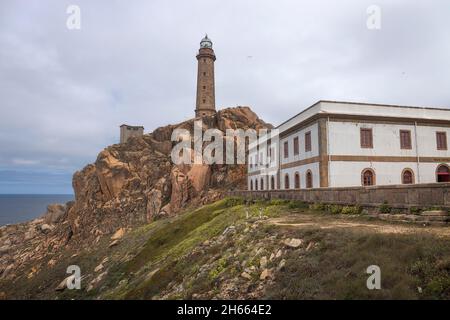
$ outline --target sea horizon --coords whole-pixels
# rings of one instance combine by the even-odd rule
[[[46,212],[48,205],[56,203],[64,204],[70,201],[74,200],[74,194],[29,194],[21,193],[7,194],[0,194],[0,226],[11,224],[23,223],[43,216]]]

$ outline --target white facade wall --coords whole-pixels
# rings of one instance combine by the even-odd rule
[[[401,175],[404,169],[411,169],[414,173],[414,183],[436,183],[436,170],[441,163],[422,163],[418,164],[414,162],[360,162],[338,161],[334,161],[330,163],[330,187],[338,187],[361,186],[361,174],[364,169],[369,168],[373,169],[376,174],[376,185],[387,185],[402,184]],[[450,162],[446,164],[450,166]]]
[[[418,126],[417,131],[419,145],[418,147],[419,151],[419,155],[423,157],[450,157],[450,127]],[[447,150],[437,150],[436,143],[436,131],[446,132],[447,138]]]
[[[344,155],[367,156],[416,156],[416,152],[414,134],[414,126],[404,125],[383,124],[344,122],[338,122],[330,121],[328,125],[329,133],[329,149],[328,153],[331,155]],[[373,131],[373,148],[361,148],[360,137],[360,128],[371,128]],[[411,130],[412,150],[402,150],[400,147],[400,130]],[[436,144],[434,136],[433,144]]]
[[[437,150],[436,139],[436,132],[447,132],[447,138],[450,139],[450,128],[446,127],[424,126],[417,126],[417,143],[418,147],[416,150],[415,125],[391,124],[369,123],[341,122],[330,121],[328,125],[329,133],[329,155],[353,155],[376,156],[400,156],[409,157],[413,156],[428,157],[450,157],[450,150]],[[373,148],[361,148],[360,143],[360,128],[371,128],[373,131]],[[400,148],[400,130],[411,130],[412,149],[406,150]]]
[[[450,137],[450,128],[446,127],[424,126],[419,126],[399,124],[366,123],[352,122],[338,122],[332,121],[328,123],[329,133],[329,155],[366,156],[427,157],[450,157],[450,150],[437,150],[436,139],[436,132],[447,132],[447,137]],[[414,172],[415,183],[431,183],[436,182],[436,170],[440,163],[422,162],[371,162],[349,161],[332,161],[329,165],[329,187],[361,186],[361,174],[364,169],[369,168],[374,169],[376,176],[376,185],[402,184],[401,175],[404,169],[409,168]],[[360,141],[360,128],[371,128],[373,132],[373,148],[361,148]],[[411,130],[411,149],[401,149],[400,142],[400,130]],[[417,133],[417,144],[416,141],[416,131]]]
[[[267,151],[268,147],[264,144],[260,144],[259,149],[253,148],[249,150],[248,159],[248,173],[247,182],[248,190],[251,190],[251,181],[253,181],[253,188],[255,191],[255,181],[258,180],[258,190],[267,190],[270,186],[270,177],[274,175],[274,181],[275,189],[278,189],[277,177],[276,177],[278,169],[278,163],[277,159],[278,155],[277,145],[275,144],[270,146],[273,150],[271,159]],[[263,179],[263,189],[261,189],[261,179]]]
[[[310,158],[315,157],[319,155],[318,130],[318,125],[319,124],[315,123],[299,131],[281,139],[280,140],[280,145],[279,150],[280,154],[281,164],[286,164],[301,160],[304,160]],[[311,151],[305,152],[305,133],[311,132]],[[300,145],[299,150],[299,155],[294,155],[294,138],[298,136]],[[287,140],[289,147],[289,157],[284,159],[284,144]]]
[[[361,175],[363,170],[367,168],[374,170],[376,177],[376,185],[387,185],[402,184],[401,174],[404,169],[409,168],[414,172],[415,180],[417,184],[417,163],[401,162],[361,162],[339,161],[330,162],[330,170],[329,187],[342,187],[361,186],[362,184]]]
[[[320,188],[320,181],[319,162],[314,162],[316,163],[307,164],[300,166],[292,168],[284,169],[281,170],[281,177],[280,181],[281,185],[281,189],[286,189],[284,184],[285,180],[285,174],[289,174],[289,185],[290,189],[295,189],[295,174],[297,171],[300,175],[300,189],[306,188],[306,173],[309,169],[311,171],[313,180],[313,188]]]
[[[319,138],[318,123],[316,122],[304,128],[281,139],[279,148],[281,165],[287,164],[319,156]],[[311,170],[313,181],[313,187],[319,187],[320,185],[319,163],[317,162],[293,167],[280,170],[280,189],[286,189],[285,182],[285,175],[289,174],[289,188],[292,189],[295,187],[295,174],[297,171],[300,175],[300,188],[306,188],[306,171]],[[311,151],[305,152],[305,135],[307,132],[311,132]],[[297,136],[299,139],[299,154],[294,156],[294,140]],[[284,158],[284,144],[287,140],[289,148],[288,158]]]

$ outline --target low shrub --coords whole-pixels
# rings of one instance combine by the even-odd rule
[[[385,213],[383,214],[390,213],[392,209],[389,205],[387,201],[384,201],[382,205],[380,205],[379,209],[380,213]]]
[[[354,206],[344,206],[341,211],[342,214],[346,214],[353,215],[361,214],[362,212],[362,207],[358,205]]]
[[[339,214],[341,213],[343,208],[341,207],[343,206],[337,205],[327,205],[327,209],[326,210],[331,213],[334,214]]]
[[[290,202],[289,200],[281,199],[271,199],[268,203],[268,205],[274,206],[283,205],[289,204]]]
[[[310,205],[309,208],[313,210],[322,211],[326,209],[326,205],[322,203],[314,203]]]
[[[423,211],[419,208],[417,207],[414,207],[410,208],[410,213],[413,214],[419,214]]]
[[[308,208],[308,204],[302,201],[296,200],[291,200],[288,205],[289,208],[292,209],[299,209]]]
[[[242,205],[246,202],[245,201],[243,198],[239,197],[229,197],[225,199],[225,206],[228,207],[233,207],[238,205]]]

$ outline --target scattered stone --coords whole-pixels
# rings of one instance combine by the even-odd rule
[[[208,246],[212,243],[208,240],[205,240],[202,244],[204,246]]]
[[[52,224],[57,223],[61,220],[64,215],[66,211],[66,205],[60,204],[51,204],[47,206],[47,210],[46,214],[42,217],[47,224]]]
[[[286,260],[284,259],[282,259],[279,264],[277,269],[279,270],[283,270],[285,266],[286,262]]]
[[[89,292],[90,291],[95,288],[95,285],[99,283],[108,273],[106,270],[105,272],[104,272],[100,274],[90,282],[86,290]]]
[[[94,272],[98,272],[102,270],[103,270],[104,267],[102,263],[99,264],[99,265],[95,267]]]
[[[234,227],[236,226],[230,226],[226,228],[222,234],[222,235],[226,235],[230,233],[234,233],[236,228]]]
[[[276,258],[277,258],[281,257],[282,253],[282,251],[283,250],[279,249],[276,254],[275,257]]]
[[[267,265],[268,261],[266,256],[263,256],[260,260],[260,267],[261,269],[265,269]]]
[[[56,287],[55,291],[64,291],[67,287],[67,283],[73,282],[75,279],[75,275],[71,275],[67,277]]]
[[[118,245],[120,242],[121,241],[117,239],[117,240],[112,241],[109,245],[109,247],[113,247]]]
[[[309,242],[308,247],[307,245],[306,251],[310,251],[312,248],[313,250],[313,248],[315,244],[313,242]]]
[[[417,287],[418,293],[420,293],[420,295],[423,291],[424,290],[420,287]]]
[[[105,263],[109,262],[109,257],[105,257],[102,261],[101,264],[107,264]]]
[[[266,280],[267,278],[271,278],[272,276],[271,270],[267,269],[264,269],[261,274],[260,276],[260,280]]]
[[[303,242],[303,240],[294,238],[290,239],[286,239],[284,242],[285,245],[292,248],[297,248],[301,246]]]
[[[273,261],[275,257],[275,254],[273,253],[272,252],[269,258],[269,261]]]
[[[33,266],[27,276],[28,279],[31,279],[33,276],[34,278],[34,276],[38,270],[35,266]]]
[[[126,279],[121,280],[119,282],[119,286],[123,286],[128,284],[128,280]]]
[[[36,230],[34,226],[33,226],[29,228],[26,232],[24,236],[24,240],[27,241],[35,237],[37,234]]]
[[[40,227],[41,231],[44,233],[48,233],[54,229],[54,226],[53,225],[45,224],[47,223],[43,224]]]
[[[248,273],[244,271],[244,272],[241,273],[241,277],[245,278],[246,279],[251,280],[252,278],[252,276]]]
[[[55,265],[56,264],[56,260],[52,259],[48,261],[47,265],[51,267]]]
[[[113,235],[112,237],[111,235],[111,240],[117,240],[121,239],[124,235],[125,233],[125,229],[123,228],[119,228]]]

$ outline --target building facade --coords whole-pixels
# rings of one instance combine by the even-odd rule
[[[448,148],[448,137],[450,133],[450,109],[444,109],[356,103],[329,101],[320,101],[278,126],[279,141],[276,146],[276,159],[264,158],[264,144],[260,142],[249,149],[248,190],[291,189],[363,186],[450,182],[450,152]]]
[[[120,143],[126,143],[129,138],[132,137],[138,137],[143,136],[144,131],[144,127],[142,126],[131,126],[126,124],[122,124],[120,127]]]
[[[196,57],[198,62],[197,83],[196,106],[195,113],[196,117],[210,116],[215,115],[216,111],[215,104],[215,87],[214,64],[216,57],[212,46],[212,42],[207,35],[201,40],[199,52]]]

